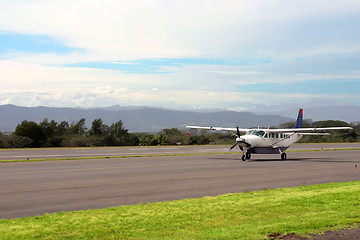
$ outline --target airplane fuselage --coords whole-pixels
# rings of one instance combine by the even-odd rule
[[[237,140],[239,145],[244,151],[249,153],[266,154],[277,154],[282,152],[289,148],[290,145],[298,141],[302,138],[302,135],[295,133],[271,133],[266,131],[266,129],[253,129],[255,130],[250,130],[244,135],[240,136]]]

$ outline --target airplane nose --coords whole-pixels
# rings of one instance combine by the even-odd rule
[[[237,137],[236,140],[236,142],[243,142],[245,140],[243,138]]]

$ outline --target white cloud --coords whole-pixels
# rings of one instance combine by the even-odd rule
[[[235,108],[243,106],[250,108],[256,105],[303,99],[326,99],[331,95],[301,93],[302,95],[279,93],[260,93],[254,88],[251,92],[242,90],[242,86],[272,83],[295,83],[300,81],[325,80],[360,79],[360,72],[349,72],[340,74],[316,73],[298,73],[290,71],[284,73],[281,68],[285,65],[271,64],[267,67],[273,70],[263,73],[261,67],[245,66],[199,65],[191,65],[173,68],[169,74],[131,74],[118,71],[97,69],[48,66],[7,61],[0,61],[0,74],[2,83],[0,102],[13,103],[29,106],[43,105],[92,107],[98,105],[104,106],[117,104],[124,105],[152,105],[157,106],[171,104],[171,106],[186,106],[190,108]],[[355,98],[351,95],[346,96],[338,95],[353,102]],[[331,96],[332,99],[336,98],[336,94]]]
[[[86,107],[109,106],[118,104],[123,105],[147,105],[177,108],[198,109],[205,108],[244,109],[251,110],[254,106],[278,104],[284,102],[298,104],[303,101],[331,99],[341,101],[360,102],[360,97],[347,94],[316,94],[279,92],[275,94],[258,92],[254,88],[251,92],[242,90],[241,85],[263,83],[285,82],[314,79],[341,78],[357,77],[350,75],[295,75],[289,74],[285,76],[244,70],[239,67],[233,67],[232,71],[238,72],[239,74],[227,74],[229,66],[210,66],[204,65],[183,67],[171,74],[145,74],[126,74],[118,71],[80,68],[51,67],[32,64],[22,64],[4,61],[0,65],[0,75],[6,82],[0,90],[0,102],[17,104],[24,106],[35,106],[39,105],[54,106],[77,106]]]
[[[14,103],[27,106],[41,105],[60,106],[106,106],[118,104],[131,105],[177,106],[182,107],[244,109],[256,105],[294,101],[300,99],[328,99],[331,95],[299,93],[300,95],[282,93],[275,96],[268,93],[240,91],[242,86],[251,84],[274,83],[290,83],[314,80],[360,79],[358,65],[360,48],[359,1],[293,1],[241,0],[219,1],[212,0],[194,1],[187,0],[179,1],[155,0],[151,1],[83,0],[6,0],[0,2],[0,32],[47,36],[57,40],[62,44],[79,50],[63,53],[32,53],[19,51],[2,55],[0,63],[0,81],[2,85],[0,103]],[[204,58],[228,60],[228,65],[207,64],[166,66],[159,67],[161,74],[132,74],[110,70],[64,67],[64,65],[85,62],[102,62],[126,66],[136,64],[133,60],[156,58]],[[360,102],[356,96],[335,94],[331,98],[346,99],[350,102]]]
[[[63,61],[71,61],[74,57],[81,61],[81,56],[93,61],[95,57],[99,60],[130,60],[148,58],[172,58],[202,56],[225,57],[237,57],[244,55],[295,56],[299,53],[302,57],[305,52],[324,52],[343,47],[345,39],[342,35],[324,39],[320,37],[324,31],[322,27],[335,19],[357,14],[360,4],[356,1],[331,2],[327,1],[303,1],[299,2],[258,0],[258,1],[122,1],[88,1],[80,0],[76,1],[64,0],[41,1],[37,0],[29,1],[13,0],[0,2],[0,9],[6,10],[0,13],[0,29],[7,31],[33,35],[34,34],[50,36],[59,40],[68,46],[87,50],[87,53],[72,54],[70,58],[63,56],[57,56]],[[316,29],[320,38],[312,44],[298,41],[309,39],[308,30],[312,25],[319,25]],[[348,49],[359,48],[358,41],[346,39]],[[51,56],[41,55],[46,58],[50,60]],[[355,31],[353,27],[347,31]],[[306,49],[301,48],[305,43]],[[293,30],[300,27],[299,31]]]
[[[323,101],[326,99],[331,99],[333,103],[347,101],[359,102],[360,98],[358,95],[338,94],[326,94],[284,93],[280,92],[276,94],[257,92],[222,91],[218,92],[213,92],[197,90],[160,90],[154,91],[150,90],[112,89],[106,89],[88,88],[84,89],[73,89],[73,91],[60,92],[52,91],[43,92],[39,91],[35,92],[17,92],[7,93],[0,89],[1,96],[0,102],[5,103],[10,103],[25,106],[33,106],[44,105],[48,106],[91,107],[111,106],[117,104],[124,106],[145,106],[143,105],[183,109],[209,109],[250,110],[257,106],[269,106],[283,104],[296,106],[301,105],[305,102],[310,102]]]
[[[122,62],[113,61],[109,63],[116,64],[131,65],[136,65],[139,63],[130,62],[126,62],[122,61]]]

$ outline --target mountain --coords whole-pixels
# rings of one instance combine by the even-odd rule
[[[85,117],[87,128],[91,127],[91,124],[94,119],[101,118],[105,124],[109,125],[118,121],[122,120],[125,128],[132,132],[157,132],[165,128],[174,128],[184,129],[186,125],[215,126],[232,127],[239,126],[245,128],[263,126],[261,127],[273,126],[277,126],[283,123],[294,120],[296,116],[289,118],[277,115],[258,115],[248,112],[221,111],[211,112],[178,111],[174,110],[147,107],[135,108],[127,108],[118,106],[99,109],[60,108],[39,106],[40,107],[23,107],[12,105],[0,105],[0,130],[3,132],[10,132],[15,130],[16,126],[24,120],[38,122],[42,121],[46,118],[57,122],[66,121],[70,123],[76,122]]]

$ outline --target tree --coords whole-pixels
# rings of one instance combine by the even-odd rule
[[[129,136],[127,144],[129,146],[138,146],[140,141],[137,135],[133,133],[129,133]]]
[[[102,133],[103,122],[101,118],[97,119],[95,119],[93,120],[91,129],[89,130],[89,134],[92,135],[96,135],[100,136]]]
[[[333,120],[328,120],[326,121],[320,121],[314,122],[312,123],[312,127],[320,127],[318,128],[323,127],[348,127],[351,125],[343,121]]]
[[[59,136],[64,135],[69,128],[69,123],[67,121],[63,121],[59,124],[58,125],[56,129],[56,134]]]
[[[46,118],[38,125],[41,126],[43,129],[47,140],[45,145],[48,147],[60,147],[62,143],[63,139],[62,134],[65,132],[60,128],[62,128],[57,122],[53,120],[49,122]]]
[[[90,144],[88,138],[84,135],[76,135],[78,136],[74,135],[76,136],[71,137],[68,142],[67,145],[67,146],[72,147],[86,147],[90,146]]]
[[[5,139],[7,143],[7,146],[5,147],[14,148],[23,148],[29,146],[30,146],[33,141],[30,138],[22,136],[18,136],[14,134],[12,134],[8,136],[5,136]]]
[[[117,122],[112,124],[109,128],[109,134],[113,140],[113,145],[118,146],[128,145],[127,144],[126,140],[128,137],[128,130],[123,127],[123,124],[121,120],[120,120]]]
[[[311,143],[324,142],[347,142],[356,141],[357,135],[356,133],[348,130],[329,130],[328,132],[332,135],[326,136],[304,136],[300,142],[307,142]],[[347,127],[351,125],[343,121],[332,120],[328,120],[326,121],[317,121],[312,123],[310,127],[316,128],[337,127]]]
[[[18,136],[28,137],[28,138],[32,140],[32,141],[29,145],[29,147],[43,147],[46,141],[46,135],[44,131],[44,128],[38,125],[37,123],[30,121],[29,122],[25,120],[26,121],[22,121],[22,123],[17,126],[15,131],[14,134]]]
[[[85,134],[87,128],[86,128],[85,124],[85,120],[86,119],[82,118],[76,123],[71,125],[68,129],[68,131],[70,134],[83,135]]]
[[[280,124],[279,128],[293,128],[295,126],[296,122],[297,121],[290,121],[292,122],[288,122],[286,123]],[[304,119],[303,122],[303,127],[306,128],[311,126],[312,124],[312,119]]]
[[[164,144],[164,140],[166,139],[167,140],[165,144],[169,145],[179,144],[184,144],[186,141],[186,135],[178,129],[176,128],[172,128],[168,129],[163,129],[161,133],[162,141],[161,139],[161,144]]]
[[[158,138],[152,134],[145,134],[144,136],[140,137],[139,145],[142,146],[154,146],[159,144]]]
[[[5,136],[3,135],[1,131],[0,132],[0,148],[5,148],[9,147],[9,145],[6,139],[5,140]]]
[[[125,129],[121,120],[117,121],[119,122],[114,123],[110,126],[104,125],[102,125],[102,137],[100,143],[101,145],[110,146],[129,146],[138,145],[140,141],[138,137],[134,134],[130,134],[127,129]]]
[[[205,145],[210,143],[211,142],[211,138],[209,136],[205,135],[199,135],[197,136],[191,136],[189,140],[189,144],[192,145]]]
[[[128,132],[128,130],[123,127],[123,124],[121,120],[117,121],[119,122],[113,123],[110,127],[110,134],[114,140],[115,145],[119,146],[123,146],[134,145],[134,141],[136,141],[135,137],[130,135]]]

